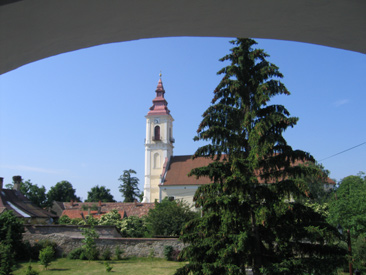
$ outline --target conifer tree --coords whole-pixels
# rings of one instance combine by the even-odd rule
[[[134,202],[135,199],[138,199],[139,195],[139,191],[138,186],[139,179],[136,177],[132,176],[132,174],[136,174],[135,170],[130,169],[128,170],[124,170],[123,175],[121,175],[119,179],[122,183],[119,187],[119,191],[121,192],[124,197],[124,202]]]
[[[210,178],[213,183],[199,187],[194,197],[195,205],[202,209],[202,217],[189,222],[183,229],[181,239],[188,245],[181,254],[190,262],[178,270],[176,274],[245,274],[246,267],[252,267],[254,274],[331,274],[338,265],[345,252],[332,243],[340,235],[335,228],[326,223],[324,217],[295,200],[305,194],[305,187],[296,185],[293,179],[311,172],[311,167],[305,165],[299,166],[293,165],[299,162],[314,161],[313,157],[305,152],[291,149],[282,135],[287,128],[295,125],[299,118],[292,117],[283,105],[268,105],[271,98],[279,94],[290,95],[289,91],[278,79],[283,77],[278,68],[266,60],[268,56],[263,50],[254,48],[256,42],[251,39],[238,39],[231,42],[234,46],[229,54],[219,60],[230,63],[217,73],[224,76],[215,90],[211,106],[204,113],[195,140],[211,141],[197,150],[193,157],[208,157],[213,159],[212,163],[205,167],[193,169],[190,174],[198,178],[205,176]]]

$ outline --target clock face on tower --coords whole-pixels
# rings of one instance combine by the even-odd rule
[[[159,118],[155,118],[154,121],[155,125],[156,124],[160,123],[160,119]]]

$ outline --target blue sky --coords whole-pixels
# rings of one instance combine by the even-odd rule
[[[202,114],[209,105],[215,88],[221,78],[215,74],[224,64],[218,61],[230,50],[229,38],[159,38],[109,44],[62,54],[29,64],[0,76],[0,174],[6,184],[11,182],[14,175],[19,175],[48,190],[59,181],[66,180],[71,182],[79,196],[86,200],[88,191],[95,185],[103,185],[109,188],[117,201],[122,201],[118,179],[125,169],[135,169],[140,180],[140,189],[143,190],[145,118],[154,97],[160,71],[166,92],[165,96],[174,119],[173,134],[176,141],[173,155],[192,155],[201,143],[192,142]],[[366,93],[364,84],[366,71],[366,55],[327,47],[294,42],[257,39],[258,47],[263,48],[271,56],[269,60],[278,66],[284,75],[283,82],[292,94],[275,98],[273,102],[285,105],[292,115],[300,118],[298,125],[286,131],[285,136],[292,148],[308,151],[331,172],[330,177],[338,181],[344,177],[366,170],[366,144],[329,159],[321,160],[366,141]]]

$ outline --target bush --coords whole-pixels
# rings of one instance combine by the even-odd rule
[[[123,219],[116,225],[120,231],[121,235],[124,237],[135,237],[137,238],[142,237],[146,237],[146,235],[148,231],[148,229],[145,224],[145,219],[134,216],[133,216],[128,217]]]
[[[11,274],[14,267],[16,263],[15,261],[14,252],[11,244],[5,242],[0,242],[0,274],[4,275]]]
[[[28,267],[27,265],[27,268],[26,275],[37,275],[40,273],[38,272],[37,271],[32,269],[31,262],[30,260]]]
[[[53,259],[54,255],[54,252],[51,246],[47,246],[47,247],[41,250],[39,256],[40,263],[47,269]]]
[[[115,249],[115,256],[117,260],[121,260],[121,256],[124,252],[124,250],[117,246]]]
[[[92,260],[97,260],[99,255],[99,252],[96,245],[95,239],[99,238],[99,236],[95,229],[94,230],[94,226],[90,226],[89,228],[82,228],[81,230],[83,231],[82,236],[83,234],[85,238],[81,241],[84,243],[83,247],[85,256],[86,256],[89,261]]]
[[[112,272],[111,271],[113,267],[111,266],[110,265],[108,262],[105,262],[104,264],[106,268],[107,273],[108,272]]]
[[[102,254],[102,260],[110,260],[112,255],[112,251],[111,253],[110,249],[107,248],[107,250],[106,248]]]
[[[68,254],[67,258],[70,259],[80,259],[80,255],[84,252],[84,249],[80,247],[78,248],[77,248],[73,250]]]
[[[165,246],[164,249],[164,256],[166,260],[170,261],[172,260],[172,256],[173,250],[174,250],[172,246]]]
[[[58,221],[58,224],[68,225],[73,223],[72,222],[71,218],[70,218],[66,215],[64,215],[60,217]]]
[[[154,235],[175,236],[179,235],[184,225],[189,221],[200,216],[197,212],[191,210],[191,206],[183,200],[174,200],[172,201],[167,198],[164,198],[161,203],[155,203],[155,208],[149,210],[146,220],[151,227],[152,233]]]

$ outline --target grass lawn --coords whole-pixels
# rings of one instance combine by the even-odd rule
[[[153,258],[130,258],[117,261],[107,261],[113,268],[109,274],[140,275],[168,275],[173,274],[177,269],[185,264],[184,262],[180,262],[166,261],[165,259]],[[70,274],[108,274],[103,261],[95,261],[73,260],[69,260],[65,258],[60,258],[50,263],[48,270],[44,270],[44,267],[37,262],[32,262],[32,269],[37,271],[41,274],[61,274],[65,275]],[[25,274],[29,263],[27,262],[20,262],[18,267],[14,272],[15,275],[20,274]]]

